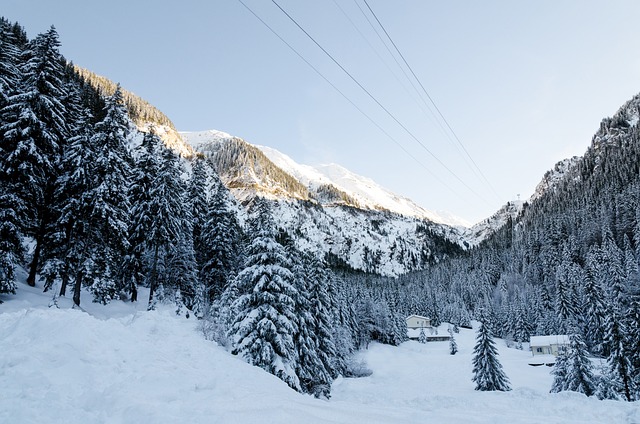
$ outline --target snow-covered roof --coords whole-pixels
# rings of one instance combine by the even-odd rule
[[[430,320],[430,318],[418,315],[412,314],[414,315],[410,315],[405,319],[415,318],[427,320]]]
[[[530,341],[530,346],[541,346],[560,345],[564,345],[569,344],[569,335],[549,335],[547,336],[531,336]]]

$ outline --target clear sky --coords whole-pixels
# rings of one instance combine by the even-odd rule
[[[412,135],[405,131],[314,45],[270,0],[242,0],[396,141],[392,141],[265,27],[238,0],[182,1],[3,0],[0,14],[25,26],[30,38],[55,24],[62,40],[61,52],[70,60],[122,84],[166,113],[181,131],[217,129],[282,151],[303,164],[335,162],[433,210],[444,210],[476,223],[519,194],[527,199],[545,172],[561,159],[584,153],[603,116],[610,116],[640,89],[640,4],[637,0],[435,1],[427,0],[367,1],[489,183],[466,162],[455,143],[422,102],[359,8],[375,23],[362,0],[275,0],[381,103]]]

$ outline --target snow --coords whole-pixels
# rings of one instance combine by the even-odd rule
[[[547,336],[532,336],[530,339],[530,346],[548,346],[552,344],[563,345],[569,345],[569,337],[566,335],[551,335]]]
[[[178,422],[201,423],[425,423],[627,423],[640,422],[640,407],[631,403],[599,400],[570,392],[548,394],[552,380],[549,366],[533,367],[526,364],[531,357],[529,352],[506,348],[504,341],[497,340],[501,361],[514,389],[510,392],[475,392],[471,380],[471,356],[475,335],[472,330],[461,329],[455,336],[459,349],[458,355],[449,355],[447,342],[426,343],[408,342],[398,347],[373,344],[362,355],[374,373],[370,377],[357,379],[339,378],[333,385],[332,399],[326,401],[297,393],[277,378],[244,362],[201,336],[195,320],[175,315],[172,308],[166,306],[151,312],[139,310],[145,306],[119,302],[105,306],[88,303],[83,306],[86,311],[71,309],[69,299],[60,299],[60,309],[47,307],[51,295],[41,293],[41,288],[29,288],[21,284],[17,295],[2,295],[0,309],[0,423],[173,423]],[[446,335],[446,325],[438,330]]]

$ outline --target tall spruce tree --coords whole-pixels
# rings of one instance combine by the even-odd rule
[[[596,389],[593,374],[593,367],[588,357],[586,346],[579,334],[570,334],[570,345],[567,351],[559,355],[553,370],[554,381],[550,392],[573,391],[590,396],[594,395]]]
[[[237,286],[240,296],[231,307],[238,312],[228,333],[233,345],[232,353],[243,357],[247,362],[262,368],[281,379],[294,389],[301,390],[300,383],[296,372],[298,359],[293,338],[297,331],[295,306],[299,294],[296,289],[290,262],[285,253],[283,246],[276,241],[275,226],[267,200],[257,198],[255,208],[255,216],[251,221],[249,230],[252,238],[244,268],[237,276]]]
[[[129,246],[128,237],[128,230],[130,222],[130,205],[128,195],[132,160],[129,149],[130,125],[123,102],[121,91],[119,85],[113,95],[106,99],[103,112],[104,118],[95,125],[95,132],[90,141],[96,150],[96,157],[94,165],[92,188],[87,194],[91,202],[89,217],[90,233],[88,237],[90,241],[87,279],[95,301],[105,304],[114,299],[119,291],[125,288],[121,272]],[[79,293],[78,285],[73,289]]]
[[[212,302],[219,297],[236,274],[242,257],[241,242],[242,233],[235,214],[230,210],[227,196],[228,192],[216,174],[212,174],[211,194],[199,235],[198,252],[202,262],[200,273],[200,279],[204,285],[208,302]]]
[[[132,206],[129,233],[129,247],[124,267],[124,284],[129,287],[132,302],[137,301],[138,285],[147,283],[147,239],[153,220],[151,195],[153,183],[158,171],[159,165],[160,146],[161,142],[151,126],[149,131],[144,134],[141,145],[136,148],[132,182],[129,192],[129,196]]]
[[[50,222],[52,201],[62,143],[69,134],[66,122],[66,109],[61,101],[65,94],[63,61],[58,49],[60,43],[55,28],[51,27],[47,32],[40,34],[30,42],[22,54],[19,68],[21,77],[14,92],[5,99],[4,106],[0,112],[0,136],[2,143],[0,150],[2,168],[0,181],[20,202],[24,206],[17,209],[23,214],[18,217],[24,234],[35,239],[35,247],[27,281],[29,285],[34,286],[37,272],[41,264],[40,259]]]
[[[183,231],[192,231],[191,226],[186,224],[191,215],[188,211],[185,189],[181,179],[178,160],[174,153],[167,148],[162,148],[160,164],[156,175],[152,183],[149,198],[150,203],[149,208],[151,220],[146,240],[151,259],[151,268],[149,274],[149,282],[150,290],[148,307],[153,310],[155,303],[154,296],[164,282],[162,268],[167,272],[168,260],[173,246],[178,246],[183,236]],[[192,239],[183,239],[186,248],[190,250],[188,254],[193,255],[193,248]],[[189,266],[195,266],[195,260],[191,264],[191,258]],[[196,293],[194,288],[192,293]]]
[[[634,386],[632,364],[628,355],[625,336],[626,330],[614,310],[611,317],[608,321],[609,325],[605,339],[605,341],[609,349],[609,356],[607,362],[610,369],[610,375],[617,383],[618,392],[628,401],[633,400]]]
[[[498,359],[498,354],[489,323],[483,321],[480,325],[476,339],[476,343],[473,353],[474,353],[472,362],[473,366],[473,376],[472,381],[476,383],[475,390],[484,391],[507,391],[511,390],[509,380],[504,371]]]

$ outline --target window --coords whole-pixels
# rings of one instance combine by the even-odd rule
[[[540,347],[539,346],[536,350],[536,352],[541,353],[543,352],[542,348]]]

